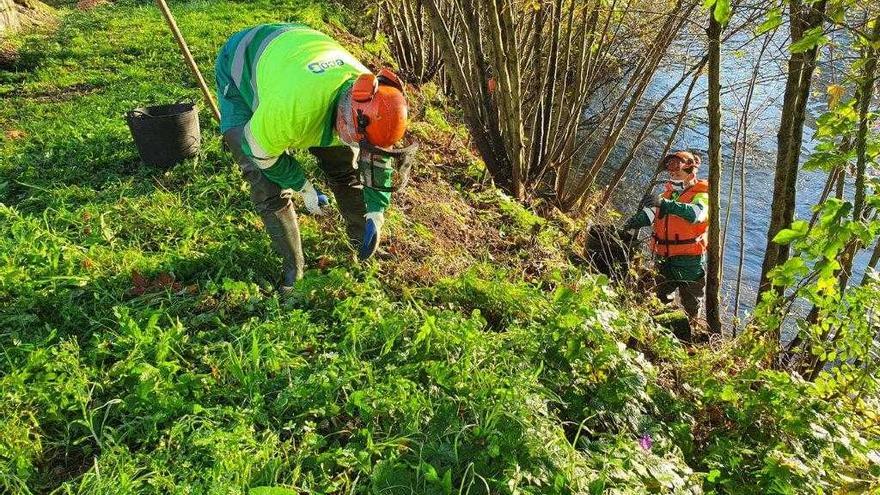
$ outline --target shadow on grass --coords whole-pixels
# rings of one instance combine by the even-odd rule
[[[98,206],[111,204],[123,197],[130,199],[150,195],[158,189],[183,192],[184,187],[193,180],[218,175],[231,159],[215,148],[203,149],[196,158],[186,160],[173,167],[165,168],[152,167],[141,162],[131,138],[126,132],[125,137],[113,135],[92,136],[54,147],[42,148],[39,143],[29,144],[23,153],[13,158],[12,167],[0,169],[0,201],[23,212],[41,212],[60,203],[67,207],[91,204]]]
[[[180,317],[184,322],[189,320],[208,321],[198,317],[203,313],[214,311],[216,305],[208,303],[202,289],[212,283],[221,285],[224,279],[240,282],[257,283],[265,294],[270,295],[279,264],[267,243],[253,239],[244,242],[229,243],[216,247],[198,257],[182,258],[172,257],[161,263],[157,269],[142,276],[151,279],[167,273],[172,276],[173,284],[152,286],[144,293],[139,295],[131,272],[88,279],[83,285],[58,285],[54,289],[38,290],[21,287],[7,292],[3,298],[18,304],[3,304],[0,310],[0,325],[7,337],[25,347],[37,342],[44,344],[50,335],[61,339],[75,336],[84,345],[92,333],[115,326],[114,308],[122,306],[140,310],[160,309],[171,317]],[[234,305],[223,305],[223,325],[234,325],[260,313],[258,308],[246,311]]]

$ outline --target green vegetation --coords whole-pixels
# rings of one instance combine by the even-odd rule
[[[811,383],[769,367],[753,334],[714,348],[687,348],[654,321],[640,294],[624,293],[567,262],[571,223],[544,219],[469,178],[476,160],[461,141],[461,125],[436,96],[412,95],[424,151],[411,188],[397,197],[389,222],[386,260],[358,265],[346,246],[340,218],[300,217],[308,271],[294,298],[280,300],[271,289],[277,266],[232,158],[221,150],[215,126],[203,110],[203,153],[165,173],[140,166],[121,115],[139,104],[197,98],[197,93],[157,12],[150,4],[120,3],[67,14],[56,31],[21,37],[17,70],[0,73],[0,361],[0,491],[11,493],[438,493],[862,493],[880,487],[880,403],[870,381],[855,383],[847,373],[823,372]],[[340,35],[362,57],[386,52],[379,43],[366,52],[342,29],[351,15],[318,2],[190,2],[175,5],[178,21],[207,76],[217,49],[231,32],[256,22],[298,19]]]

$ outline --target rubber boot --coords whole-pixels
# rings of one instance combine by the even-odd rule
[[[304,267],[304,260],[302,251],[301,240],[296,214],[291,203],[281,209],[269,214],[262,214],[261,217],[269,234],[273,248],[282,258],[282,279],[280,287],[280,292],[287,292],[292,289],[296,281],[302,278]]]
[[[242,127],[228,129],[224,135],[224,139],[251,188],[251,198],[269,236],[273,249],[282,259],[282,277],[280,288],[281,292],[287,292],[293,287],[294,283],[302,277],[304,263],[302,253],[301,242],[296,215],[288,198],[283,197],[279,186],[268,180],[254,163],[241,151]]]
[[[355,168],[353,151],[347,146],[330,147],[320,148],[313,147],[308,150],[318,159],[318,164],[326,176],[327,182],[335,198],[346,227],[347,236],[351,246],[357,251],[360,247],[365,227],[365,221],[366,208],[363,197],[363,189],[357,169]]]

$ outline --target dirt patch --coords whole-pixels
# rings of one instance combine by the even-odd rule
[[[86,441],[85,445],[63,450],[59,447],[47,449],[43,458],[39,462],[37,471],[42,474],[37,484],[46,490],[37,492],[50,493],[65,480],[75,479],[86,473],[94,464],[95,460],[94,447]]]
[[[10,141],[21,139],[28,135],[23,131],[18,129],[5,130],[4,134],[5,138]]]
[[[544,249],[537,241],[538,229],[528,231],[516,230],[497,208],[496,197],[477,184],[472,184],[472,191],[462,191],[442,178],[449,172],[434,164],[427,163],[415,174],[408,188],[393,198],[394,207],[401,210],[403,223],[396,226],[394,234],[388,237],[384,248],[388,255],[383,270],[390,277],[411,284],[430,285],[443,278],[459,275],[481,260],[503,264],[526,276],[537,276],[561,263],[562,249]]]
[[[10,40],[0,37],[0,70],[12,70],[17,64],[19,57],[18,49]]]
[[[103,5],[110,4],[109,0],[81,0],[76,4],[76,8],[80,10],[87,11]]]
[[[478,251],[468,239],[472,235],[469,230],[480,227],[467,224],[468,206],[461,200],[460,196],[445,183],[423,175],[411,179],[409,187],[394,197],[395,207],[403,211],[403,223],[388,240],[386,251],[392,263],[385,263],[392,277],[425,284],[430,284],[443,277],[459,273],[474,262],[473,254]]]

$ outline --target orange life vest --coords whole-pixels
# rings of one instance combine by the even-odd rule
[[[676,215],[667,215],[656,218],[653,223],[653,233],[650,245],[651,250],[658,255],[665,257],[703,255],[707,249],[706,233],[708,225],[708,221],[692,223]],[[690,203],[697,194],[709,192],[708,181],[700,180],[682,192],[676,201],[682,203]],[[673,186],[667,183],[665,191],[661,196],[666,199],[671,199],[674,191]]]

